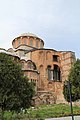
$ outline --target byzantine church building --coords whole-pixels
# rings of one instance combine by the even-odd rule
[[[8,48],[10,49],[6,50],[2,48],[0,48],[0,52],[3,52],[12,56],[15,58],[19,59],[19,61],[22,66],[22,71],[25,73],[23,74],[29,78],[29,81],[33,81],[35,84],[36,95],[35,96],[33,99],[33,101],[35,105],[42,104],[46,104],[61,103],[65,103],[65,100],[63,94],[63,85],[65,80],[68,80],[68,75],[71,68],[76,59],[75,58],[75,53],[71,51],[56,51],[58,50],[44,48],[44,40],[43,40],[39,37],[34,34],[30,33],[25,33],[13,39],[12,43],[12,47],[14,48]]]

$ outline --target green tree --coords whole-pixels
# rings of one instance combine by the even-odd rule
[[[80,99],[80,59],[77,59],[77,60],[72,67],[68,77],[68,79],[70,82],[71,86],[72,100],[72,101],[76,101],[76,100]],[[64,84],[63,93],[66,100],[69,101],[69,91],[68,84]]]
[[[21,67],[18,62],[13,60],[13,57],[4,53],[0,53],[0,107],[2,111],[3,114],[4,113],[5,110],[17,111],[17,112],[21,110],[21,109],[25,109],[30,107],[31,105],[31,101],[34,94],[34,86],[32,82],[29,82],[28,78],[24,77],[23,73],[21,69]],[[3,115],[2,113],[2,117]]]

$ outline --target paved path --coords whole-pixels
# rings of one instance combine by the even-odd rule
[[[72,120],[72,117],[63,117],[59,118],[54,118],[44,119],[47,120]],[[74,116],[74,120],[80,120],[80,116]]]

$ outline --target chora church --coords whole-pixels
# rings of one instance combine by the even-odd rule
[[[22,66],[22,71],[25,73],[23,74],[29,78],[29,81],[33,81],[35,82],[35,86],[36,94],[34,98],[33,97],[33,102],[35,105],[46,104],[63,103],[65,103],[65,101],[63,93],[63,87],[64,81],[68,79],[68,75],[71,68],[76,59],[75,58],[75,53],[71,51],[56,51],[58,50],[44,48],[44,40],[43,40],[39,37],[34,34],[30,33],[25,33],[13,39],[12,44],[13,48],[8,48],[10,49],[6,50],[2,48],[0,48],[0,52],[2,52],[10,55],[14,57],[14,59],[20,60],[19,61]]]

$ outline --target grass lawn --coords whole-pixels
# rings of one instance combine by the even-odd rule
[[[19,119],[18,118],[22,118],[18,120],[28,120],[26,119],[29,118],[29,119],[32,118],[32,120],[36,118],[39,120],[46,118],[60,117],[65,116],[70,116],[71,115],[70,110],[70,106],[69,105],[61,104],[55,104],[53,105],[42,105],[38,107],[33,108],[29,108],[25,113],[21,113],[17,115],[15,112],[13,115],[13,119],[11,118],[12,114],[11,112],[5,112],[4,116],[5,120],[17,120]],[[76,106],[74,106],[73,109],[74,115],[80,115],[80,107]],[[15,118],[17,117],[17,119]]]
[[[70,106],[69,105],[61,104],[56,104],[58,105],[54,104],[56,105],[49,105],[39,106],[38,108],[34,109],[30,108],[28,111],[30,116],[33,118],[37,117],[38,119],[38,117],[43,118],[49,118],[56,117],[69,116],[71,115],[70,110]],[[80,107],[74,106],[73,109],[74,115],[80,115]]]

